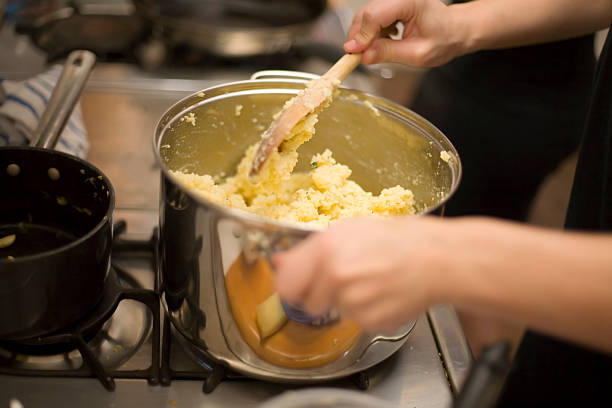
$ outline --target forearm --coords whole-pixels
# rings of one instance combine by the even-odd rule
[[[560,233],[494,221],[462,220],[456,222],[457,231],[465,231],[465,237],[457,244],[463,247],[456,250],[459,255],[448,265],[455,270],[446,287],[447,301],[454,303],[457,307],[482,312],[486,312],[525,324],[537,330],[612,352],[612,236],[576,233]]]
[[[477,0],[470,2],[450,5],[452,25],[460,37],[463,48],[459,54],[465,54],[481,50],[513,47],[565,39],[587,34],[608,27],[612,20],[612,0],[590,0],[586,1],[570,0]]]

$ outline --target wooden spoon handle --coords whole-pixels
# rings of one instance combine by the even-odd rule
[[[354,54],[346,54],[337,61],[323,76],[330,79],[336,79],[341,82],[361,63],[362,53],[356,53]]]

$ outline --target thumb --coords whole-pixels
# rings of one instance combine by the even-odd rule
[[[395,24],[396,21],[408,21],[413,18],[415,5],[414,2],[403,0],[373,0],[361,9],[356,15],[348,34],[347,41],[344,45],[345,51],[351,53],[362,52],[366,50],[376,38],[384,34],[382,33],[384,29]]]

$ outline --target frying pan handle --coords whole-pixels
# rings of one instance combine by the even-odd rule
[[[255,73],[251,76],[250,80],[255,80],[265,78],[280,79],[285,78],[305,80],[309,81],[320,77],[319,75],[303,72],[298,71],[282,70],[263,70]]]
[[[64,65],[62,72],[50,98],[47,106],[39,122],[30,145],[50,149],[54,148],[80,96],[86,82],[95,64],[96,58],[95,54],[89,51],[83,50],[77,50],[70,53]]]

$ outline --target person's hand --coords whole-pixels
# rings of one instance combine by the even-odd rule
[[[393,330],[415,318],[429,306],[440,303],[450,303],[458,309],[521,324],[548,334],[564,338],[612,353],[612,298],[609,291],[612,286],[612,234],[558,231],[484,217],[460,217],[444,219],[432,216],[414,216],[386,220],[373,218],[348,220],[312,235],[292,249],[274,256],[273,261],[276,268],[276,288],[281,298],[289,302],[303,304],[309,314],[318,315],[335,306],[342,316],[353,320],[365,330],[371,332]]]
[[[323,232],[313,234],[302,243],[289,251],[275,255],[273,260],[277,271],[276,285],[281,298],[290,302],[301,303],[309,313],[315,315],[323,313],[332,307],[336,307],[342,316],[353,320],[367,331],[393,330],[415,317],[433,303],[440,299],[443,279],[438,279],[446,258],[439,253],[440,236],[444,236],[447,226],[435,217],[411,217],[404,219],[387,220],[375,219],[359,219],[346,221],[333,226]]]
[[[461,54],[462,45],[460,37],[451,8],[439,0],[373,0],[355,14],[344,48],[346,52],[353,53],[363,52],[363,64],[370,64],[384,62],[395,62],[422,67],[430,67],[442,64]],[[405,27],[402,40],[392,40],[380,34],[384,29],[392,25],[397,21],[402,21]]]

